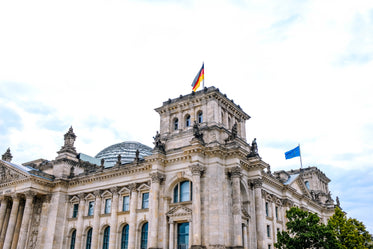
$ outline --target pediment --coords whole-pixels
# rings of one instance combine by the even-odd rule
[[[70,200],[71,203],[76,203],[80,201],[78,196],[74,195],[76,196],[73,196]]]
[[[186,207],[182,206],[177,206],[172,208],[165,214],[169,217],[173,217],[186,216],[191,216],[192,212],[192,210]]]
[[[126,187],[121,188],[118,192],[120,194],[129,194],[130,193],[130,189]]]
[[[110,191],[106,190],[101,194],[102,199],[103,198],[105,198],[112,197],[112,193]]]
[[[95,198],[95,196],[91,193],[90,193],[84,198],[87,200],[94,200]]]
[[[311,197],[310,193],[306,186],[301,177],[297,177],[297,179],[293,181],[293,182],[289,185],[293,188],[299,193],[303,195],[305,195],[309,197]]]
[[[27,173],[22,171],[22,170],[16,168],[9,164],[2,162],[0,164],[0,184],[5,183],[27,178],[30,176]]]
[[[147,184],[144,183],[140,185],[137,189],[137,190],[141,191],[145,191],[150,190],[150,186]]]

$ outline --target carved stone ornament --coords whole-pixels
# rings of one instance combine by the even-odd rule
[[[127,186],[130,191],[133,192],[131,191],[136,191],[137,185],[136,183],[132,183]]]
[[[150,175],[152,183],[161,183],[165,178],[164,174],[157,172],[153,172],[155,173],[151,173]]]
[[[256,143],[256,138],[254,138],[251,145],[251,150],[250,152],[247,156],[247,158],[257,157],[259,156],[258,152],[257,141]]]
[[[257,188],[261,188],[263,183],[263,179],[259,178],[255,179],[253,179],[249,181],[250,185],[255,189]]]
[[[227,136],[229,137],[225,139],[225,143],[230,142],[228,141],[232,141],[237,138],[238,131],[237,130],[237,123],[235,123],[232,128],[231,131],[231,133]]]
[[[94,194],[96,198],[100,198],[101,196],[101,190],[96,190],[92,193]]]
[[[193,133],[194,137],[198,140],[203,144],[204,144],[203,133],[201,133],[199,126],[199,125],[195,119],[193,126]]]
[[[72,125],[64,136],[64,146],[62,146],[60,151],[58,153],[60,154],[64,152],[69,152],[75,154],[76,154],[76,150],[74,146],[74,144],[76,137],[75,133],[73,131]]]
[[[2,160],[6,161],[11,162],[11,161],[13,157],[10,151],[10,148],[8,148],[6,152],[2,155]]]
[[[165,144],[161,141],[161,137],[158,131],[157,131],[155,136],[153,137],[154,141],[153,144],[155,145],[154,150],[158,151],[162,153],[165,153]]]
[[[178,206],[171,208],[166,214],[172,221],[187,220],[192,219],[192,210],[184,206]]]
[[[11,169],[2,165],[0,167],[0,183],[4,183],[13,181],[21,179],[26,177],[22,175],[14,170]]]
[[[194,165],[189,166],[190,172],[191,170],[192,175],[201,175],[202,173],[203,171],[204,173],[205,168],[202,166],[198,164],[194,164]]]
[[[230,173],[232,178],[239,177],[241,177],[242,173],[241,174],[242,170],[241,167],[237,166],[235,167],[234,167],[230,169]]]
[[[26,191],[25,194],[24,192],[26,199],[33,199],[36,194],[34,191],[28,190],[30,191]]]

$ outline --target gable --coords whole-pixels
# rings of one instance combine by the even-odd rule
[[[0,164],[0,184],[14,181],[27,178],[29,175],[21,170],[13,166],[12,164],[1,161]]]
[[[176,206],[178,207],[174,207],[168,211],[166,215],[170,217],[178,217],[183,216],[183,217],[187,216],[191,216],[192,212],[192,210],[186,207],[180,206]]]
[[[310,194],[310,193],[307,188],[305,184],[302,179],[302,177],[297,177],[297,179],[293,181],[293,182],[289,185],[293,188],[299,193],[303,195],[307,195],[307,196],[311,197]]]

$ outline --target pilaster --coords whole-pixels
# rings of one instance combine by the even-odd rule
[[[25,203],[25,207],[21,225],[20,234],[22,235],[18,243],[17,249],[23,249],[25,248],[25,244],[28,237],[28,228],[32,210],[32,204],[35,193],[31,191],[27,191],[25,194],[26,199]]]
[[[100,224],[100,220],[101,204],[101,192],[100,190],[96,190],[94,193],[95,197],[94,216],[93,224],[92,239],[92,249],[98,249],[98,244]]]
[[[5,238],[3,249],[11,249],[11,246],[13,238],[16,222],[18,211],[20,200],[19,195],[17,194],[13,194],[12,197],[13,203],[10,215],[8,226],[6,233]]]
[[[149,209],[151,214],[150,217],[150,228],[149,245],[149,249],[153,249],[158,248],[158,238],[159,210],[159,199],[160,183],[165,179],[164,175],[158,172],[155,172],[150,174],[151,180],[152,181],[150,193],[150,207]]]
[[[109,249],[113,249],[116,248],[117,235],[118,233],[117,224],[118,202],[119,202],[118,189],[117,187],[114,187],[109,190],[111,191],[113,196],[111,210],[111,217],[110,221],[111,225],[109,243]]]

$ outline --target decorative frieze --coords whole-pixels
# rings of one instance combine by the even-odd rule
[[[255,178],[257,179],[252,179],[248,181],[249,185],[253,187],[252,188],[256,189],[257,188],[261,188],[263,184],[263,179],[261,178]]]
[[[157,172],[153,172],[155,173],[151,173],[150,175],[152,183],[161,183],[165,178],[164,174]]]
[[[191,170],[192,175],[200,175],[204,172],[205,168],[206,167],[204,167],[199,164],[194,164],[190,166],[189,165],[190,172]]]
[[[230,171],[230,176],[233,178],[240,178],[242,174],[241,171],[242,173],[242,168],[238,166],[231,168]]]

